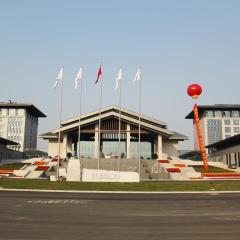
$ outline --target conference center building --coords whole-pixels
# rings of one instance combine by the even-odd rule
[[[121,158],[134,159],[138,158],[139,136],[139,114],[135,112],[125,109],[120,109],[116,106],[109,106],[101,110],[101,119],[100,138],[98,137],[99,129],[99,110],[97,111],[82,115],[80,119],[77,117],[62,122],[60,134],[60,157],[66,157],[67,153],[70,153],[74,156],[78,156],[79,124],[80,126],[80,152],[81,158],[97,158],[99,148],[101,158]],[[140,134],[141,154],[140,152],[141,159],[164,158],[171,156],[178,156],[179,142],[189,139],[185,136],[172,130],[169,130],[167,124],[161,121],[145,116],[141,115],[140,122],[141,129]],[[58,156],[58,144],[59,128],[47,133],[40,135],[40,137],[48,141],[48,156]],[[120,143],[119,140],[119,119],[121,119],[120,130]]]

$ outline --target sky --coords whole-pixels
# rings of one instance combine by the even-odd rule
[[[79,111],[79,90],[74,89],[74,79],[80,66],[83,66],[83,113],[97,110],[99,105],[99,86],[94,84],[100,63],[103,63],[103,107],[118,103],[117,93],[114,89],[117,72],[121,66],[123,70],[122,91],[123,107],[138,112],[138,87],[132,83],[138,67],[142,67],[142,114],[158,119],[167,123],[170,130],[174,130],[189,136],[189,140],[181,144],[180,149],[193,149],[193,129],[191,120],[186,120],[185,116],[190,112],[195,102],[186,93],[187,87],[194,82],[202,85],[203,93],[197,101],[198,105],[211,104],[239,104],[240,74],[239,62],[240,58],[240,0],[226,0],[128,0],[40,0],[0,0],[0,74],[0,101],[14,101],[33,104],[46,114],[47,118],[40,119],[38,133],[41,134],[57,128],[59,115],[59,90],[52,87],[60,67],[64,65],[63,112],[63,120],[77,116]],[[46,148],[47,143],[40,139],[37,147],[41,149]]]

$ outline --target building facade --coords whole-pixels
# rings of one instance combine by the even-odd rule
[[[206,146],[209,150],[209,154],[208,159],[209,161],[222,163],[230,168],[240,168],[240,134],[238,134],[233,136]]]
[[[218,104],[220,105],[198,106],[199,112],[200,123],[202,132],[204,145],[209,145],[222,140],[233,136],[240,133],[240,105],[236,105]],[[194,139],[194,150],[199,151],[198,139],[194,120],[193,111],[191,111],[186,117],[186,119],[193,119]]]
[[[8,146],[9,149],[17,150],[22,152],[27,149],[36,149],[37,143],[38,117],[46,117],[46,115],[44,114],[32,104],[25,104],[13,102],[0,102],[0,137],[13,141],[18,143],[18,145]]]
[[[98,137],[99,129],[99,111],[93,112],[88,114],[82,115],[80,123],[81,129],[80,152],[82,158],[97,158],[99,146],[100,144],[100,149],[101,157],[111,158],[112,157],[116,158],[118,157],[130,159],[138,158],[138,136],[139,132],[138,123],[138,114],[123,108],[121,111],[121,120],[120,143],[119,140],[119,108],[115,106],[112,106],[102,109],[101,116],[100,142]],[[166,123],[145,116],[141,116],[141,133],[140,137],[141,145],[141,158],[146,159],[151,159],[154,153],[160,158],[168,156],[178,156],[178,143],[189,138],[183,135],[168,129]],[[72,153],[73,155],[78,156],[78,141],[79,117],[62,122],[61,135],[60,156],[65,157],[68,152]],[[58,156],[58,139],[59,129],[56,129],[51,132],[43,134],[39,136],[48,141],[48,152],[49,156]]]

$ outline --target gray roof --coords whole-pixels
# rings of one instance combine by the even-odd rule
[[[156,125],[163,127],[163,128],[167,128],[167,124],[164,122],[158,120],[158,119],[147,117],[149,116],[141,115],[141,121],[154,123]],[[123,115],[130,116],[136,119],[138,119],[139,118],[139,114],[137,112],[131,111],[127,109],[123,108],[121,108],[121,114]],[[101,114],[103,114],[107,112],[115,112],[119,114],[119,107],[114,105],[103,108],[102,107]],[[81,120],[85,120],[87,118],[100,115],[99,114],[99,110],[97,110],[83,115],[81,116]],[[75,117],[62,122],[62,124],[63,126],[71,123],[77,122],[79,121],[79,117]]]
[[[168,138],[171,140],[186,140],[190,139],[186,136],[177,132],[173,132],[173,135],[170,137]]]
[[[205,147],[210,149],[212,148],[220,150],[223,149],[230,147],[232,147],[240,144],[240,134],[238,134],[233,136],[219,141],[208,145]]]
[[[40,135],[39,136],[40,138],[47,139],[57,139],[58,137],[56,133],[48,132]]]
[[[9,145],[19,145],[19,144],[13,141],[0,137],[0,145],[6,145],[4,146]]]
[[[220,110],[222,111],[227,110],[225,111],[234,110],[238,110],[239,112],[240,108],[240,105],[238,104],[216,104],[214,105],[199,105],[198,107],[199,115],[201,115],[204,111],[213,110]],[[193,111],[193,110],[184,118],[188,119],[192,119],[194,118]]]
[[[47,116],[43,113],[36,107],[32,104],[25,103],[11,102],[0,102],[0,108],[23,108],[27,110],[27,112],[36,117],[45,117]]]

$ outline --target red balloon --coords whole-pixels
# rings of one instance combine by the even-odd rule
[[[196,84],[193,84],[189,86],[187,90],[188,95],[192,97],[193,98],[197,98],[200,94],[201,96],[202,91],[202,87],[200,85]]]

